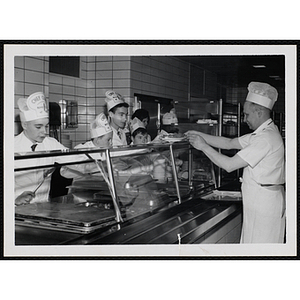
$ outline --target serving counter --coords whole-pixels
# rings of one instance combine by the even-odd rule
[[[199,151],[194,150],[186,141],[168,141],[164,143],[107,149],[86,149],[37,153],[15,156],[15,161],[42,158],[49,156],[66,157],[66,162],[53,166],[64,170],[63,174],[69,174],[75,171],[82,176],[74,176],[73,183],[68,186],[68,194],[50,199],[49,202],[29,204],[15,207],[15,245],[73,245],[140,244],[239,243],[241,216],[241,198],[239,187],[233,185],[217,189],[212,163]],[[33,170],[35,166],[25,167],[15,168],[15,172]],[[36,169],[50,169],[53,165],[39,165]]]

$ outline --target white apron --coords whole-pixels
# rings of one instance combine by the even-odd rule
[[[259,185],[254,181],[242,182],[243,210],[243,224],[241,238],[241,243],[283,243],[284,239],[285,225],[285,196],[284,187],[281,185],[267,187]]]

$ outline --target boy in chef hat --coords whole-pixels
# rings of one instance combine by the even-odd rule
[[[112,130],[104,113],[100,113],[96,118],[90,125],[90,131],[91,137],[93,144],[97,147],[104,147],[106,148],[111,146],[112,134],[113,136]]]
[[[139,109],[135,110],[132,116],[132,119],[137,118],[141,121],[142,121],[146,129],[148,127],[150,120],[150,116],[148,111],[144,109],[140,108],[142,109]]]
[[[132,121],[135,118],[137,118],[143,123],[146,130],[150,122],[150,117],[149,112],[145,109],[140,108],[140,109],[135,110],[132,116],[131,117]],[[151,137],[148,133],[147,135],[147,142],[150,143],[151,141]]]
[[[48,136],[48,131],[49,115],[46,103],[45,96],[42,92],[37,92],[32,94],[27,98],[20,98],[18,101],[18,106],[20,110],[20,117],[23,130],[19,135],[15,136],[14,141],[14,152],[17,153],[37,151],[44,151],[66,149],[66,147],[61,144],[55,139]],[[47,202],[49,197],[51,175],[50,177],[49,175],[35,193],[33,192],[36,188],[44,179],[44,170],[37,170],[25,171],[19,172],[15,172],[15,204],[18,205],[26,204],[36,202]],[[52,164],[61,160],[61,158],[49,157],[44,159],[39,158],[25,161],[15,161],[15,169],[22,166],[27,167],[41,164]]]
[[[20,116],[21,122],[26,122],[30,121],[49,117],[48,111],[44,94],[41,92],[37,92],[27,97],[29,98],[20,98],[18,101],[18,106],[20,110]]]
[[[75,146],[74,149],[86,149],[103,148],[107,148],[111,147],[111,143],[113,132],[104,113],[100,113],[90,124],[90,132],[91,140],[88,141]],[[87,164],[82,164],[74,166],[74,165],[67,167],[62,167],[62,173],[64,177],[71,178],[81,177],[88,173],[95,171],[96,167],[94,163]],[[101,153],[93,153],[89,154],[92,158],[97,159],[103,160],[104,158]],[[84,160],[88,158],[84,155],[79,155],[77,160]]]
[[[175,112],[175,109],[171,109],[173,110],[170,110],[170,112],[164,114],[162,120],[163,125],[172,125],[170,124],[178,125],[178,120],[177,116]]]
[[[132,142],[133,145],[137,145],[146,144],[148,141],[148,133],[143,122],[141,121],[136,117],[134,119],[130,121],[129,125],[131,134]]]
[[[165,113],[162,118],[162,122],[161,129],[159,133],[155,138],[153,141],[155,143],[161,142],[164,137],[169,136],[174,136],[174,133],[177,137],[178,136],[180,135],[178,125],[178,119],[174,108],[170,110],[170,112]]]
[[[76,188],[76,185],[80,186],[80,182],[91,182],[94,180],[99,181],[99,177],[102,182],[103,179],[95,162],[90,162],[85,164],[71,165],[62,167],[61,173],[64,177],[73,179],[72,187],[69,188],[69,193],[73,193],[73,198],[75,202],[86,202],[86,197],[81,197],[82,191],[80,188]],[[100,113],[90,124],[90,134],[91,140],[81,144],[75,146],[74,149],[79,149],[84,150],[100,148],[107,148],[111,147],[111,142],[113,134],[112,130],[104,113]],[[101,161],[106,159],[104,153],[90,153],[89,156],[94,159],[100,160]],[[77,161],[81,161],[89,159],[85,154],[76,156]]]
[[[113,132],[113,136],[112,141],[113,146],[125,146],[129,144],[127,144],[126,133],[125,129],[128,115],[128,109],[129,105],[127,104],[122,96],[114,91],[110,90],[105,93],[106,97],[105,99],[107,107],[109,118],[109,123],[112,128]]]

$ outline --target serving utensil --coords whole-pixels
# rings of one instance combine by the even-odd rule
[[[46,178],[50,177],[55,170],[56,168],[54,167],[49,169],[45,171],[44,170],[43,179],[38,185],[33,192],[33,193],[37,193],[35,192],[39,189],[46,179]]]

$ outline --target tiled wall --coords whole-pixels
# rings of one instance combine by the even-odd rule
[[[173,57],[163,56],[82,56],[80,64],[80,78],[61,75],[53,73],[49,74],[49,57],[26,57],[15,57],[15,115],[18,116],[17,101],[20,97],[28,97],[32,92],[43,91],[48,101],[55,102],[62,100],[75,100],[78,104],[78,128],[62,128],[61,133],[72,141],[72,147],[89,139],[89,125],[96,115],[105,110],[105,91],[112,89],[120,93],[130,105],[129,113],[131,116],[134,100],[134,93],[170,98],[184,105],[189,100],[190,94],[189,76],[190,68],[189,64]],[[199,79],[200,94],[195,96],[203,97],[203,90],[206,96],[212,98],[218,98],[216,76],[205,71],[201,70],[204,75]],[[227,89],[226,96],[226,102],[235,104],[244,100],[247,94],[247,87]],[[284,90],[279,90],[279,97],[274,107],[275,111],[284,112]],[[18,119],[15,123],[15,134],[19,133],[21,129]],[[202,88],[203,83],[201,79],[205,74],[205,89]],[[179,112],[179,117],[185,117],[186,112]]]
[[[133,97],[130,97],[130,57],[83,57],[80,57],[80,78],[51,73],[49,74],[49,57],[16,57],[15,62],[15,114],[16,118],[15,127],[15,134],[18,134],[22,129],[18,120],[19,112],[17,105],[17,100],[21,97],[27,97],[31,94],[38,91],[44,92],[48,101],[59,103],[60,100],[68,100],[77,101],[78,105],[78,128],[61,128],[62,144],[66,138],[70,140],[72,147],[89,139],[89,125],[96,115],[105,110],[105,92],[111,88],[122,94],[128,103],[132,103]]]
[[[164,56],[133,56],[131,59],[131,99],[135,93],[161,97],[170,98],[181,103],[188,101],[189,93],[189,64],[172,57]],[[180,112],[177,112],[179,117],[181,117]]]
[[[76,79],[66,78],[66,76],[50,74],[49,81],[49,97],[52,101],[57,102],[62,99],[67,100],[76,100],[78,103],[79,124],[77,129],[62,129],[62,134],[69,136],[73,147],[78,144],[86,141],[89,137],[89,123],[101,112],[106,111],[105,94],[107,90],[112,89],[121,94],[130,105],[129,110],[131,116],[134,102],[134,93],[138,93],[163,97],[187,101],[188,97],[188,64],[182,62],[173,58],[163,57],[98,56],[96,57],[81,57],[81,72],[80,79]]]
[[[67,100],[76,101],[78,104],[78,128],[61,128],[61,142],[67,146],[70,146],[67,143],[67,139],[71,141],[71,147],[75,146],[74,144],[79,140],[80,142],[86,140],[86,136],[88,131],[87,127],[90,120],[94,119],[95,114],[94,110],[95,102],[93,98],[92,105],[90,103],[90,99],[87,95],[87,57],[80,57],[80,78],[68,76],[52,73],[50,73],[49,78],[49,98],[51,102],[59,103],[60,100]]]
[[[128,56],[96,56],[98,57],[91,58],[88,77],[89,89],[94,85],[94,91],[89,91],[95,94],[95,103],[96,115],[103,111],[106,111],[105,94],[106,91],[111,89],[119,93],[124,97],[126,102],[132,105],[132,100],[130,96],[130,76],[131,72],[130,68],[131,64],[130,57]]]
[[[48,57],[38,57],[16,56],[15,59],[14,77],[15,85],[14,87],[15,91],[14,107],[15,113],[15,134],[19,134],[22,130],[19,119],[19,110],[17,104],[18,99],[27,97],[31,94],[37,92],[42,92],[45,94],[47,102],[49,99],[49,61]]]
[[[189,65],[186,63],[174,58],[165,56],[161,57],[162,56],[133,56],[131,59],[131,85],[132,97],[134,92],[149,95],[175,99],[173,100],[178,101],[183,100],[187,101],[189,88]]]

